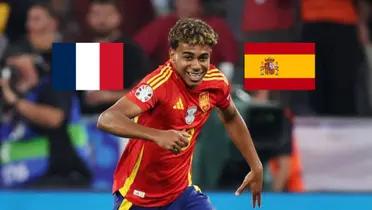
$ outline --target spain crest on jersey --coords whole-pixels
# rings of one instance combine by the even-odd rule
[[[203,92],[199,94],[199,106],[203,112],[205,112],[209,110],[210,109],[210,105],[209,94],[208,92]]]

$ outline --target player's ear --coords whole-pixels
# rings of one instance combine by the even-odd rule
[[[175,49],[171,48],[169,48],[169,54],[170,60],[174,63],[176,59],[176,53]]]

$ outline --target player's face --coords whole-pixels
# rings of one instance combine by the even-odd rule
[[[180,43],[177,49],[171,49],[170,54],[171,60],[176,70],[181,77],[184,81],[189,87],[194,87],[199,84],[202,80],[206,73],[209,68],[210,62],[210,58],[212,50],[210,46],[206,45],[191,45],[184,43]]]

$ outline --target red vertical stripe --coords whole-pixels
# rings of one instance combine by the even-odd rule
[[[123,90],[124,85],[123,85],[124,63],[123,59],[124,51],[123,53],[124,43],[100,43],[100,90]]]

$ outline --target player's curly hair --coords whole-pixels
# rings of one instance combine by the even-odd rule
[[[168,40],[171,48],[176,49],[179,45],[180,42],[185,43],[192,45],[208,45],[212,47],[217,44],[218,40],[218,34],[213,30],[211,26],[199,19],[189,18],[185,18],[177,21],[177,22],[171,29],[169,33]]]

